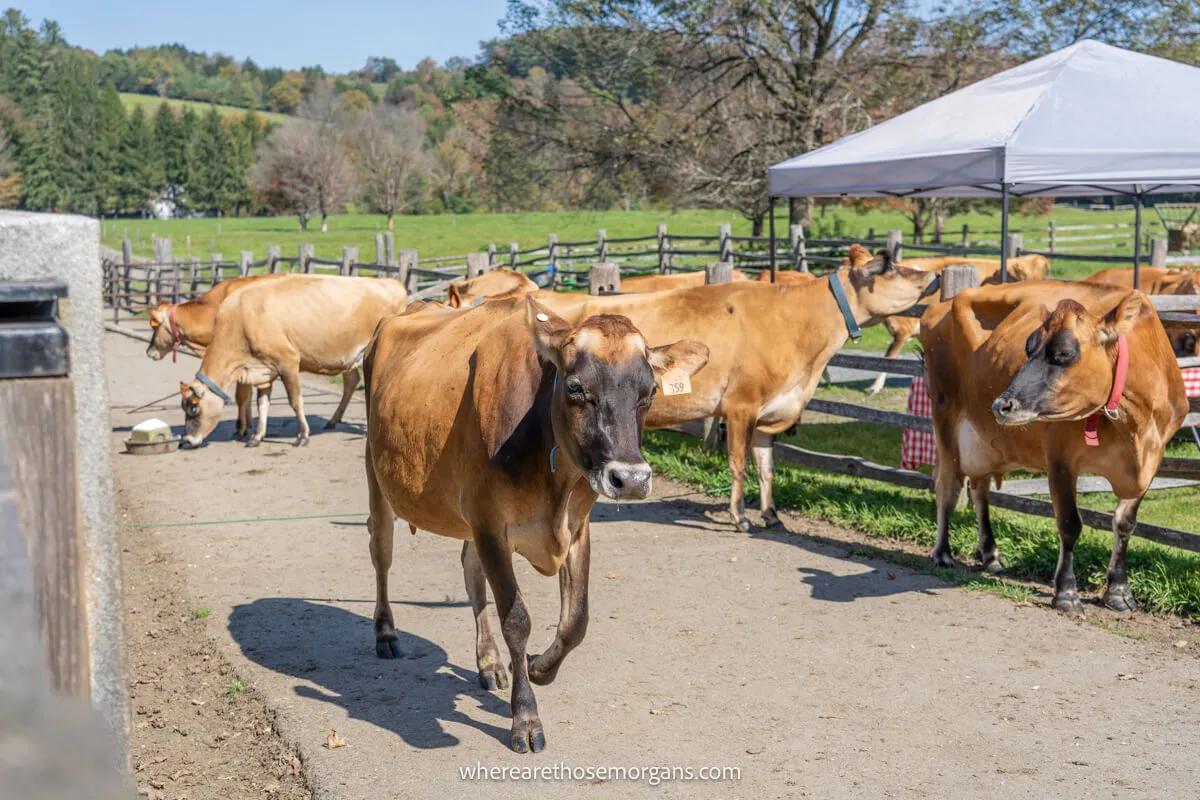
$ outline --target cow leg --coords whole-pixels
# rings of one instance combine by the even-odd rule
[[[538,713],[536,701],[530,684],[526,649],[532,621],[517,584],[512,564],[512,555],[503,542],[491,535],[476,533],[475,545],[493,594],[501,622],[502,631],[510,651],[512,675],[511,710],[513,718],[510,741],[512,749],[518,753],[539,752],[545,747],[545,737]]]
[[[1136,525],[1138,511],[1142,497],[1130,499],[1121,499],[1114,514],[1114,541],[1107,576],[1107,584],[1102,600],[1110,608],[1120,611],[1135,611],[1137,604],[1127,584],[1126,552],[1129,540]]]
[[[1052,463],[1048,472],[1050,490],[1055,511],[1060,543],[1059,557],[1054,576],[1054,596],[1052,605],[1055,609],[1082,616],[1083,608],[1077,592],[1077,586],[1073,566],[1073,550],[1082,529],[1082,523],[1076,503],[1076,474],[1062,463]]]
[[[271,390],[274,383],[269,383],[264,387],[259,387],[257,391],[258,411],[258,418],[254,434],[247,441],[247,447],[256,447],[260,445],[266,433],[269,413]]]
[[[978,546],[976,554],[986,572],[997,575],[1004,570],[995,540],[991,522],[989,501],[991,476],[984,477],[970,480],[971,497],[975,508],[978,526]]]
[[[381,490],[375,473],[369,443],[366,450],[366,471],[369,494],[369,507],[368,530],[370,535],[369,550],[376,577],[376,603],[373,618],[377,656],[386,659],[399,658],[401,654],[388,595],[388,574],[392,563],[394,536],[394,512]]]
[[[486,577],[473,542],[467,540],[464,544],[461,557],[466,589],[472,605],[476,624],[478,681],[485,690],[506,689],[508,685],[508,673],[501,660],[500,655],[491,631],[487,610],[487,588]]]
[[[356,367],[343,373],[343,395],[334,415],[330,418],[325,427],[326,430],[334,429],[342,420],[345,411],[358,385],[360,377],[360,370]]]
[[[911,337],[911,334],[904,331],[896,331],[893,335],[893,339],[885,355],[888,358],[897,358],[903,347]],[[865,393],[869,396],[873,396],[877,394],[884,388],[888,374],[882,371]]]
[[[754,461],[760,486],[760,507],[764,523],[768,527],[774,526],[780,523],[773,500],[774,459],[773,454],[774,436],[756,430],[752,435],[751,441]]]
[[[298,428],[298,436],[293,445],[300,447],[307,445],[309,440],[310,430],[304,412],[298,368],[290,368],[281,372],[280,377],[283,382],[291,406],[296,416]]]
[[[559,570],[560,596],[560,617],[554,642],[546,652],[529,660],[530,679],[536,684],[543,685],[553,682],[565,656],[582,642],[588,625],[588,592],[590,557],[590,526],[586,519],[575,537]]]
[[[754,424],[741,416],[726,416],[728,458],[732,479],[731,483],[730,510],[735,526],[743,532],[749,532],[752,526],[745,514],[744,493],[744,486],[746,474],[746,462],[750,449],[750,443],[754,430]]]
[[[251,397],[252,387],[248,384],[236,383],[235,394],[236,403],[238,410],[238,420],[232,440],[237,441],[248,437],[251,421]]]
[[[950,455],[939,449],[937,466],[935,471],[934,480],[935,497],[937,509],[937,538],[932,554],[934,565],[941,567],[954,567],[955,563],[951,551],[949,540],[949,530],[951,518],[959,492],[961,483],[958,462]]]

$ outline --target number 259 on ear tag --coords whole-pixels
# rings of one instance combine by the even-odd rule
[[[671,396],[691,393],[690,376],[686,373],[678,371],[672,371],[664,374],[662,380],[662,387],[664,396]]]

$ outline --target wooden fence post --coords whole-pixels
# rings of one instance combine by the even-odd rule
[[[296,267],[296,271],[302,273],[310,272],[313,268],[312,259],[315,253],[315,245],[311,244],[300,244],[298,248],[298,261]]]
[[[126,236],[122,243],[122,259],[124,278],[122,294],[125,296],[116,299],[116,304],[119,308],[122,302],[128,304],[130,299],[129,296],[131,284],[131,273],[133,258],[132,243]]]
[[[620,272],[619,265],[610,262],[592,264],[589,269],[589,295],[613,294],[620,291]]]
[[[1168,240],[1164,238],[1153,238],[1150,243],[1150,267],[1162,268],[1166,266],[1166,260],[1168,249]]]
[[[342,261],[339,270],[339,274],[344,276],[357,275],[358,246],[343,246]]]
[[[400,249],[399,254],[398,277],[404,284],[406,289],[410,295],[414,294],[417,290],[417,284],[418,276],[414,271],[418,264],[419,259],[417,250],[413,249]]]
[[[789,234],[793,268],[799,271],[808,272],[809,268],[806,255],[806,242],[802,225],[798,224],[790,225]]]
[[[497,246],[493,243],[489,243],[487,246],[487,269],[491,271],[496,265]]]
[[[961,264],[959,265],[951,265],[944,268],[941,279],[941,300],[948,300],[952,298],[958,293],[965,289],[978,287],[980,285],[978,269],[970,265]]]
[[[509,242],[509,263],[510,269],[517,270],[519,265],[519,246],[518,242]]]
[[[727,261],[731,262],[733,257],[732,252],[731,229],[731,225],[727,223],[722,223],[718,225],[718,244],[719,260],[723,262]]]
[[[969,225],[965,222],[962,227],[962,246],[965,250],[970,247],[970,232]]]
[[[705,265],[705,285],[729,283],[733,281],[733,262],[729,261],[722,261]]]
[[[667,248],[669,242],[667,234],[667,227],[665,223],[659,223],[656,230],[658,261],[658,269],[661,274],[665,274],[668,264]]]
[[[466,258],[467,278],[473,278],[481,276],[488,271],[488,253],[473,252],[475,253],[468,253]]]
[[[1052,255],[1056,250],[1056,224],[1053,219],[1048,222],[1048,250]]]
[[[1006,245],[1006,254],[1009,259],[1020,257],[1023,247],[1023,235],[1019,233],[1010,233]]]
[[[872,226],[868,231],[866,239],[870,242],[873,242],[875,239],[875,230]]]
[[[897,229],[890,229],[887,234],[887,250],[892,253],[894,260],[898,262],[902,260],[902,254],[903,234],[901,230]]]
[[[548,249],[548,268],[552,271],[557,271],[558,247],[558,238],[557,234],[552,233],[547,235]]]
[[[239,256],[239,276],[244,277],[249,276],[251,267],[250,266],[253,260],[253,255],[252,251],[240,251]],[[222,259],[214,255],[213,263],[219,266]]]
[[[192,257],[192,249],[191,236],[189,235],[185,237],[185,244],[186,258],[190,261]]]
[[[385,251],[383,263],[389,266],[397,266],[397,262],[395,256],[394,237],[392,232],[389,231],[384,234],[384,241]]]
[[[599,229],[597,232],[597,246],[598,258],[600,262],[608,262],[608,253],[607,234],[605,229]]]
[[[386,255],[384,237],[383,233],[376,233],[375,238],[376,255],[375,262],[377,264],[386,264]]]

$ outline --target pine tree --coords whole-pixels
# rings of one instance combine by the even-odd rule
[[[84,169],[85,183],[83,206],[78,209],[101,217],[116,209],[120,178],[119,174],[121,142],[127,124],[126,113],[115,86],[110,84],[101,89],[93,105],[93,111],[89,116],[91,127],[88,138],[88,155]]]
[[[230,149],[221,116],[215,106],[211,106],[195,133],[195,141],[192,153],[193,165],[189,187],[189,200],[192,207],[206,211],[219,212],[229,198],[230,193],[228,166],[230,159]]]
[[[190,106],[186,106],[178,118],[177,150],[168,154],[167,161],[170,166],[168,173],[170,182],[177,192],[175,199],[179,212],[186,212],[196,207],[192,198],[196,162],[194,156],[196,148],[199,127],[197,116]]]
[[[141,213],[146,210],[155,190],[153,167],[155,149],[153,132],[146,117],[143,107],[137,105],[129,115],[121,138],[118,161],[117,210],[123,213]]]

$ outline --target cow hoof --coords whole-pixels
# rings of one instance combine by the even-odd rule
[[[955,568],[957,565],[949,551],[941,551],[935,550],[932,554],[932,560],[935,567],[946,568]]]
[[[401,651],[398,643],[398,639],[394,634],[388,637],[377,639],[376,646],[376,652],[378,657],[382,659],[397,659],[401,658]]]
[[[1102,600],[1107,607],[1115,611],[1128,612],[1136,611],[1138,606],[1127,586],[1122,585],[1118,587],[1110,587],[1105,593]]]
[[[551,668],[543,668],[539,665],[542,661],[542,656],[527,655],[528,675],[531,682],[537,685],[547,685],[553,682],[556,677],[559,666],[561,666],[561,660]]]
[[[502,665],[496,664],[497,665],[483,666],[479,668],[478,679],[481,687],[488,691],[494,691],[507,688],[509,684],[508,672]]]
[[[982,563],[982,568],[984,572],[993,575],[998,575],[1004,572],[1004,567],[997,552],[989,556],[984,556],[977,551],[976,555]]]
[[[1076,592],[1070,592],[1055,596],[1052,602],[1052,607],[1059,611],[1073,616],[1080,617],[1084,617],[1084,608]]]
[[[326,431],[336,429],[338,422],[333,420],[329,420],[324,427]]]
[[[751,531],[752,527],[749,519],[743,516],[736,520],[735,525],[738,530],[744,533],[748,533]]]
[[[309,442],[309,436],[303,435],[298,437],[294,443],[294,447],[302,447],[306,446]]]
[[[262,443],[262,438],[252,438],[247,441],[246,446],[250,448],[259,447]]]
[[[764,526],[769,528],[781,525],[781,521],[778,516],[776,510],[773,508],[769,508],[762,512]]]
[[[538,753],[545,749],[545,736],[539,719],[535,718],[529,722],[521,723],[514,721],[511,733],[511,746],[514,752],[521,753]]]

